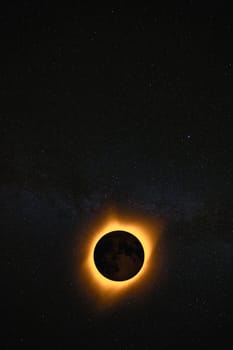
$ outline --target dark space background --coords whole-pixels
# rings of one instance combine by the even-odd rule
[[[162,349],[173,346],[182,347],[204,345],[209,349],[214,344],[224,348],[229,340],[232,344],[233,296],[232,167],[233,54],[233,23],[231,10],[223,2],[199,5],[192,1],[181,1],[172,5],[164,3],[153,8],[127,9],[121,7],[101,9],[60,6],[54,7],[42,2],[21,1],[15,4],[8,2],[1,4],[0,17],[1,50],[0,63],[0,197],[1,335],[2,349],[33,348],[54,349],[75,347],[82,349]],[[108,312],[97,311],[87,306],[88,301],[80,295],[70,268],[72,246],[85,226],[108,202],[119,208],[125,207],[165,218],[165,224],[160,252],[166,262],[161,271],[162,276],[144,300],[126,297],[118,307]]]

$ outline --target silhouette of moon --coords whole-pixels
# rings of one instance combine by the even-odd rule
[[[97,243],[94,250],[94,259],[95,265],[99,272],[105,277],[111,280],[116,281],[124,281],[129,279],[135,276],[139,272],[143,265],[144,261],[144,250],[142,245],[140,241],[132,234],[128,232],[124,231],[113,231],[104,235]]]

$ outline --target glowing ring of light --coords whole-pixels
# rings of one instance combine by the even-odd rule
[[[157,269],[155,249],[162,229],[161,221],[136,214],[123,214],[115,213],[111,210],[103,213],[96,222],[91,223],[90,228],[83,236],[83,240],[78,249],[80,254],[77,264],[77,278],[78,286],[83,288],[86,295],[89,295],[89,298],[96,301],[96,303],[102,306],[110,303],[111,304],[130,292],[134,294],[146,289],[146,283],[150,282],[156,274]],[[144,251],[144,262],[139,272],[130,279],[123,281],[113,281],[103,276],[98,270],[94,261],[94,250],[97,243],[107,232],[118,231],[126,231],[133,234],[142,244]]]

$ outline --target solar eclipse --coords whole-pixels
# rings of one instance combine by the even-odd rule
[[[156,248],[162,229],[162,225],[161,220],[144,214],[132,212],[123,212],[111,210],[105,210],[95,219],[90,220],[89,224],[85,226],[85,234],[81,235],[81,239],[75,249],[75,273],[78,290],[84,293],[85,299],[91,303],[102,308],[114,304],[122,299],[131,296],[138,296],[145,293],[153,286],[158,275],[159,265],[160,258]]]

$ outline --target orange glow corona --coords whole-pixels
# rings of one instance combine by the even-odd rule
[[[95,220],[89,226],[82,235],[82,239],[76,248],[76,273],[78,285],[85,293],[89,300],[100,306],[112,304],[129,295],[134,296],[146,291],[155,278],[157,270],[158,264],[156,264],[158,257],[156,253],[156,246],[162,230],[162,225],[161,221],[136,214],[130,214],[115,212],[112,210],[107,210]],[[142,245],[144,250],[144,262],[142,267],[138,274],[126,281],[113,281],[103,276],[97,269],[94,262],[94,250],[97,243],[102,236],[109,232],[118,230],[126,231],[132,234],[138,238]]]

